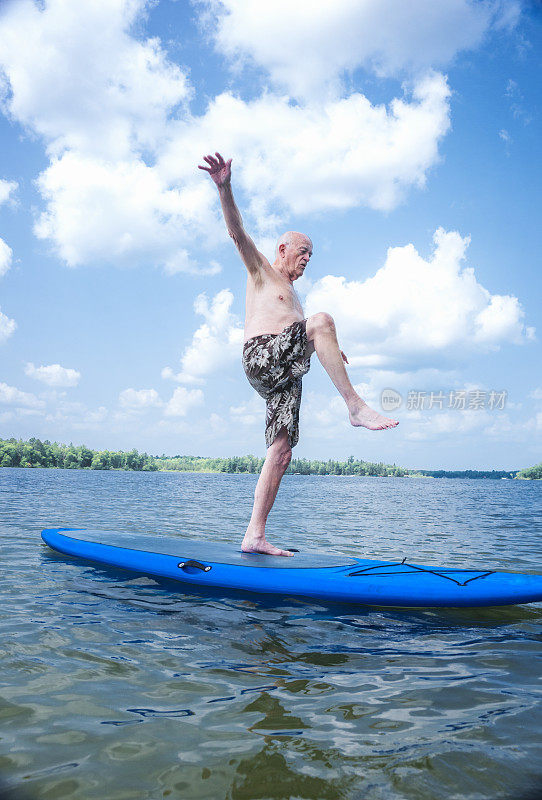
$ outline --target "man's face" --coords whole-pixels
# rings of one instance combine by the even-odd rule
[[[287,246],[287,258],[291,279],[295,280],[302,276],[312,254],[312,244],[308,237],[300,236],[294,238],[290,245]]]

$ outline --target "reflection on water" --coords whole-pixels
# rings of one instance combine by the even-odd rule
[[[175,534],[230,542],[238,540],[248,516],[256,476],[116,473],[0,469],[0,494],[4,579],[0,614],[2,662],[0,705],[2,725],[1,775],[20,797],[128,800],[132,798],[263,798],[346,798],[434,800],[441,798],[518,798],[539,780],[541,605],[488,609],[397,610],[362,607],[232,593],[178,590],[175,584],[82,563],[54,553],[41,544],[38,531],[47,526],[75,526]],[[270,526],[273,540],[307,550],[316,542],[318,549],[421,562],[542,572],[539,539],[542,528],[540,484],[508,481],[430,481],[290,476],[284,483]]]

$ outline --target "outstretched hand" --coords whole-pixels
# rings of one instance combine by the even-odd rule
[[[226,163],[220,153],[216,152],[214,157],[210,155],[202,157],[209,166],[207,167],[198,165],[198,168],[208,172],[210,176],[218,188],[229,183],[231,179],[231,167],[232,159],[229,159]]]

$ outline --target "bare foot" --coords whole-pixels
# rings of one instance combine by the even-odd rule
[[[242,552],[265,554],[279,556],[293,556],[292,552],[278,548],[267,542],[265,535],[261,536],[256,536],[252,535],[247,532],[243,540],[241,548]]]
[[[386,417],[373,410],[361,399],[360,403],[350,409],[349,414],[351,424],[356,427],[360,426],[368,428],[370,430],[381,430],[396,427],[399,422]]]

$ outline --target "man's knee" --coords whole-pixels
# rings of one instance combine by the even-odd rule
[[[270,457],[276,465],[286,469],[291,461],[292,455],[292,449],[289,443],[286,431],[284,431],[276,437],[274,441],[270,446],[268,450],[268,457]]]
[[[318,312],[307,319],[307,335],[309,339],[313,337],[315,333],[320,332],[335,331],[335,326],[334,321],[332,316],[326,312]]]

